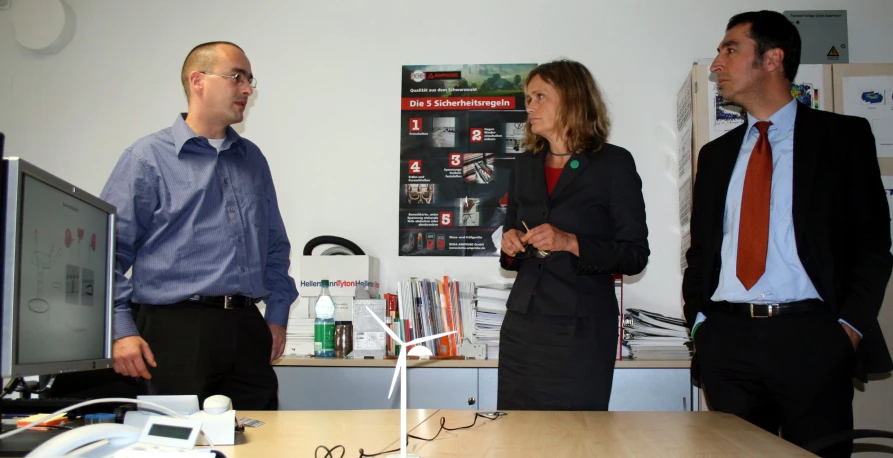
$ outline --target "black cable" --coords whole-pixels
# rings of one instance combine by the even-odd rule
[[[425,441],[433,441],[443,430],[452,431],[471,428],[475,425],[478,417],[490,420],[495,420],[507,416],[507,413],[501,412],[488,412],[484,413],[476,413],[473,422],[469,425],[452,428],[447,428],[445,425],[445,417],[440,417],[440,428],[433,438],[425,438],[408,434],[407,435],[407,447],[410,438]],[[358,450],[360,454],[359,458],[375,457],[378,456],[391,453],[400,452],[400,448],[385,451],[373,454],[365,454],[363,449]]]
[[[316,449],[314,454],[316,458],[336,458],[333,454],[336,450],[341,449],[341,455],[337,458],[343,458],[346,450],[342,445],[337,445],[330,449],[320,444]],[[317,456],[320,449],[325,450],[326,454],[321,457]]]
[[[306,243],[302,254],[306,256],[312,255],[313,248],[323,244],[332,244],[341,246],[351,251],[355,255],[365,255],[364,251],[357,245],[349,240],[336,236],[324,235],[322,236],[314,237]]]

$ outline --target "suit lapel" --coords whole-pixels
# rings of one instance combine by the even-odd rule
[[[713,177],[702,177],[711,180],[716,180],[715,186],[710,187],[714,189],[723,191],[713,197],[713,203],[711,227],[722,227],[726,204],[728,188],[734,168],[738,158],[739,152],[747,130],[747,125],[745,121],[745,124],[738,127],[718,139],[723,142],[716,149],[717,155],[715,168]],[[721,244],[722,237],[719,237],[719,243]]]
[[[530,158],[531,166],[526,168],[530,174],[527,182],[530,187],[531,194],[537,198],[541,198],[545,202],[549,202],[549,197],[545,179],[545,172],[544,167],[546,152],[545,150],[535,155],[531,155]]]
[[[590,155],[595,153],[588,152],[583,154],[573,154],[566,164],[562,171],[558,181],[550,196],[553,203],[567,187],[571,183],[581,175],[592,162]]]
[[[810,129],[811,120],[813,116],[812,109],[798,103],[797,108],[797,113],[794,126],[793,155],[792,215],[796,240],[803,240],[804,231],[808,223],[807,218],[810,198],[812,194],[813,185],[815,181],[814,176],[816,168],[817,153],[822,145],[818,129]]]

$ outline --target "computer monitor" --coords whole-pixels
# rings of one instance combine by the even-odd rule
[[[2,260],[2,308],[0,312],[0,371],[3,377],[42,375],[112,367],[115,246],[114,240],[115,208],[102,200],[21,159],[4,157],[2,161]]]

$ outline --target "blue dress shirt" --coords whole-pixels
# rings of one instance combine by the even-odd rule
[[[138,334],[128,302],[143,304],[172,304],[196,295],[218,296],[238,294],[266,301],[266,322],[286,326],[290,306],[298,296],[294,280],[288,274],[290,248],[267,161],[257,146],[228,127],[220,153],[203,137],[197,136],[185,121],[182,113],[172,126],[140,139],[124,152],[101,194],[102,198],[117,207],[116,260],[115,339]],[[131,278],[124,276],[132,268]]]
[[[794,99],[767,119],[772,123],[767,132],[773,155],[773,168],[771,188],[769,237],[765,273],[750,290],[746,290],[737,277],[737,259],[740,213],[745,175],[750,156],[760,134],[754,125],[758,120],[748,113],[747,132],[740,148],[727,192],[723,222],[723,237],[721,251],[721,268],[718,286],[711,298],[714,302],[725,301],[739,303],[781,303],[821,298],[800,261],[795,240],[792,211],[793,197],[793,165],[794,127],[798,102]],[[697,327],[706,317],[699,312],[692,329]]]
[[[727,192],[723,222],[723,237],[721,251],[722,263],[718,286],[711,299],[716,302],[723,301],[739,303],[783,303],[807,299],[820,299],[819,295],[807,274],[799,258],[795,240],[792,211],[793,195],[793,154],[794,124],[798,102],[794,99],[767,119],[772,123],[767,133],[772,152],[773,167],[771,188],[768,248],[765,273],[750,290],[746,290],[736,275],[740,215],[745,174],[752,151],[760,135],[754,124],[759,121],[748,113],[748,130],[740,149]]]

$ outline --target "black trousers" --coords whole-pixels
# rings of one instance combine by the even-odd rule
[[[608,410],[618,341],[618,319],[616,315],[600,317],[580,317],[525,314],[508,311],[501,327],[500,337],[497,408],[503,410],[604,411]]]
[[[268,326],[256,307],[229,310],[188,302],[169,305],[141,305],[138,313],[137,326],[141,336],[149,345],[155,357],[157,368],[148,367],[153,379],[144,382],[145,394],[196,394],[201,402],[210,395],[219,394],[229,396],[236,410],[276,410],[278,406],[278,379],[270,363],[272,336]]]
[[[854,391],[851,372],[856,357],[851,341],[839,322],[831,313],[815,312],[760,318],[742,317],[714,311],[695,333],[695,345],[700,361],[705,393],[711,408],[738,416],[797,445],[803,446],[814,440],[836,432],[853,429],[852,403]],[[850,457],[852,448],[852,441],[822,452],[824,457]]]

